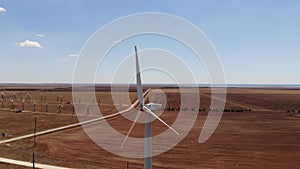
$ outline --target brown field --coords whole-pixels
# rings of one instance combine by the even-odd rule
[[[252,110],[240,112],[225,112],[217,129],[210,139],[202,144],[198,143],[198,138],[210,107],[211,96],[209,88],[200,88],[200,108],[205,108],[205,111],[200,111],[195,124],[187,136],[176,146],[171,150],[160,155],[153,157],[153,168],[172,168],[176,169],[189,168],[273,168],[298,168],[300,164],[300,112],[300,90],[272,89],[227,88],[227,100],[225,109],[240,110]],[[118,156],[108,152],[97,146],[85,133],[80,126],[37,137],[36,159],[37,163],[76,168],[126,168],[127,161],[131,168],[143,168],[143,159],[131,159]],[[71,92],[54,91],[50,92],[30,91],[37,104],[35,113],[33,113],[33,101],[25,101],[28,112],[17,113],[7,110],[0,110],[0,132],[6,132],[10,138],[32,133],[34,124],[33,118],[37,116],[37,129],[40,131],[78,122],[77,117],[73,114],[72,104],[64,104],[62,112],[58,114],[58,105],[57,96],[62,94],[64,103],[72,100]],[[33,138],[29,138],[0,145],[0,157],[26,161],[32,161]],[[166,106],[175,109],[170,111],[165,110],[160,117],[169,124],[173,123],[177,116],[180,105],[180,94],[177,89],[162,89],[168,99]],[[119,105],[113,105],[110,92],[101,91],[96,93],[101,99],[101,104],[96,106],[105,115],[116,112]],[[107,120],[120,133],[126,134],[132,122],[123,117],[118,117]],[[144,125],[138,122],[131,133],[131,137],[144,137]],[[155,120],[152,125],[153,135],[157,135],[168,128]],[[21,107],[21,98],[27,96],[25,91],[20,92],[14,91],[18,98],[15,102],[15,107]],[[49,112],[45,113],[45,103],[40,100],[40,94],[46,94],[49,106]],[[0,163],[0,168],[25,168],[23,167]],[[11,104],[8,98],[5,103],[3,108],[11,109]],[[131,102],[136,99],[136,93],[131,91],[130,96]],[[13,91],[6,91],[6,98],[13,97]],[[83,115],[87,120],[100,115]],[[96,125],[101,121],[89,125]]]

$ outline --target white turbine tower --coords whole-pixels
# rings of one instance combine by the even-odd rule
[[[175,134],[179,135],[179,133],[161,119],[146,106],[144,105],[143,90],[141,82],[141,78],[139,64],[137,48],[135,45],[135,51],[136,67],[136,71],[137,89],[137,93],[139,101],[139,109],[136,116],[134,121],[129,130],[123,142],[121,147],[123,147],[124,146],[129,135],[133,128],[141,113],[147,113],[146,117],[145,132],[144,152],[144,169],[152,169],[152,143],[151,118],[153,116],[174,132]],[[151,109],[151,104],[149,106]]]

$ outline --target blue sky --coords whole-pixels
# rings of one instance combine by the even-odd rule
[[[202,1],[196,0],[192,1],[164,1],[160,0],[142,1],[127,1],[69,0],[0,0],[0,54],[1,72],[0,76],[1,82],[71,82],[77,56],[84,45],[91,35],[101,27],[119,17],[139,12],[162,12],[178,16],[187,20],[199,28],[210,40],[216,48],[224,67],[227,83],[259,83],[299,84],[300,60],[300,1],[294,0],[250,0],[228,0],[224,1],[218,0]],[[203,68],[188,62],[188,55],[183,57],[192,69],[199,70],[195,73],[198,83],[210,83],[201,72],[203,72]],[[143,80],[150,83],[152,79],[146,76]],[[157,82],[164,82],[164,75]],[[151,47],[150,43],[147,47]],[[127,55],[118,57],[126,57]]]

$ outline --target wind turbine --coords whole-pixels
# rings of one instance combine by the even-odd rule
[[[137,47],[135,45],[135,49],[136,69],[137,91],[137,92],[139,103],[139,109],[133,123],[130,128],[122,144],[121,149],[124,146],[127,140],[129,135],[138,119],[142,112],[143,113],[147,113],[146,118],[145,129],[145,133],[144,152],[144,169],[152,169],[152,143],[151,118],[152,116],[159,120],[161,122],[175,133],[175,134],[179,135],[179,133],[161,119],[154,113],[149,109],[152,107],[151,104],[144,105],[143,90],[141,82],[141,76],[138,57]],[[153,104],[156,105],[158,104]]]

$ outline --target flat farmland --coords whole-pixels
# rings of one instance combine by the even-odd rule
[[[153,157],[153,168],[172,168],[176,169],[187,168],[297,168],[300,164],[300,146],[299,142],[300,136],[300,113],[286,111],[290,109],[299,110],[300,90],[264,89],[227,88],[226,109],[234,108],[253,109],[248,112],[224,112],[218,127],[212,137],[204,143],[200,144],[198,138],[210,108],[211,92],[210,88],[199,88],[200,100],[199,107],[207,109],[199,112],[195,123],[186,137],[171,150],[157,156]],[[108,152],[95,144],[80,126],[44,135],[37,136],[36,162],[44,164],[75,168],[126,168],[127,162],[131,168],[143,168],[143,159],[124,158]],[[10,137],[31,133],[33,129],[33,116],[38,117],[38,130],[40,131],[77,122],[77,118],[70,109],[60,114],[56,112],[42,112],[36,113],[30,112],[16,113],[5,110],[0,111],[0,126],[1,132],[11,133]],[[0,145],[0,157],[25,161],[32,161],[32,152],[33,138],[28,138]],[[161,119],[172,125],[178,116],[177,108],[180,107],[180,93],[178,89],[162,89],[167,98],[166,107],[174,108],[174,110],[164,110],[160,115]],[[114,129],[125,135],[133,122],[121,116],[106,120]],[[113,105],[108,93],[106,101],[96,106],[105,115],[111,114],[117,111],[117,105]],[[140,138],[144,136],[144,123],[137,123],[133,129],[130,136]],[[152,124],[153,136],[157,135],[168,129],[156,119]],[[56,96],[63,94],[67,101],[68,94],[63,92],[49,96],[57,105]],[[0,168],[15,168],[11,165],[0,163]],[[99,121],[86,126],[92,128],[103,122]],[[160,101],[160,95],[153,94],[152,99]],[[129,112],[123,116],[135,116],[135,112]],[[85,115],[87,119],[98,117],[97,115]],[[134,91],[132,93],[132,101],[136,99]],[[100,133],[98,137],[107,137]],[[105,91],[101,96],[105,98]],[[189,113],[188,110],[182,113]],[[195,97],[191,94],[191,98]]]

